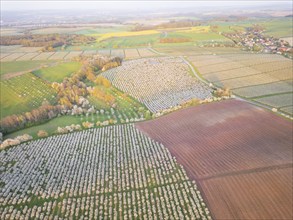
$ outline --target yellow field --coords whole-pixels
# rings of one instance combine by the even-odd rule
[[[100,37],[96,40],[99,42],[106,39],[113,37],[128,37],[133,36],[146,35],[159,34],[160,32],[156,30],[148,30],[144,31],[131,31],[121,32],[113,33],[97,34],[93,34],[89,36]]]
[[[193,27],[189,28],[191,29],[179,30],[181,32],[190,33],[188,32],[202,33],[206,33],[210,31],[210,26],[197,26]]]
[[[159,34],[165,29],[162,29],[158,30],[154,30],[136,31],[129,31],[112,33],[98,34],[93,34],[89,36],[98,37],[97,41],[99,42],[109,38],[116,37],[129,37],[133,36],[148,35]],[[185,28],[175,28],[171,30],[177,31],[183,33],[181,32],[187,33],[191,32],[196,33],[206,33],[210,31],[210,26],[195,26],[197,27]],[[170,27],[169,29],[167,28],[166,30],[170,30]]]

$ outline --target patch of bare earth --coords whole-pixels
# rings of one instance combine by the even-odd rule
[[[226,101],[197,106],[175,112],[157,119],[135,124],[139,129],[154,139],[164,144],[184,167],[190,177],[196,180],[200,186],[214,218],[219,219],[292,219],[292,122],[291,122],[260,108],[239,100],[228,100]]]

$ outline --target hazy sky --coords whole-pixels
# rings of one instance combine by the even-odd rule
[[[33,10],[64,9],[72,10],[76,9],[80,10],[93,9],[122,9],[120,10],[129,9],[141,9],[157,9],[180,8],[201,7],[208,6],[212,7],[225,6],[257,6],[271,5],[284,4],[291,8],[291,1],[227,1],[176,1],[56,1],[58,0],[52,1],[5,1],[1,0],[1,10],[8,11],[15,10],[19,11],[21,10],[25,11],[29,10]]]

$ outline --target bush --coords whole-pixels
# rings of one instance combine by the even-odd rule
[[[231,94],[231,92],[229,88],[225,88],[221,89],[220,88],[218,89],[214,92],[215,96],[219,97],[228,96],[228,98]]]
[[[39,130],[37,134],[37,136],[41,138],[49,136],[48,135],[48,133],[44,130]]]
[[[94,124],[87,121],[88,122],[83,122],[82,124],[84,128],[93,128],[94,126]]]

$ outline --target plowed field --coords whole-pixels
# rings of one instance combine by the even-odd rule
[[[191,178],[197,180],[204,193],[213,215],[217,219],[292,219],[292,174],[290,170],[292,166],[292,123],[267,111],[244,102],[236,100],[228,100],[226,101],[198,106],[182,110],[151,121],[139,122],[136,126],[152,138],[163,143],[184,167]]]

